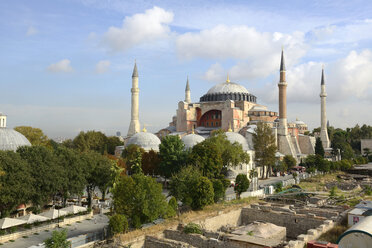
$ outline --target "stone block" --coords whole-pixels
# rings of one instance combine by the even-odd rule
[[[319,232],[315,229],[310,229],[306,232],[310,235],[316,236],[318,233]]]
[[[302,234],[298,236],[297,239],[301,241],[307,242],[309,240],[309,236],[304,234]]]

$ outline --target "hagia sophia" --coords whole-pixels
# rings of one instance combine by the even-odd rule
[[[195,145],[207,138],[213,130],[220,129],[225,130],[227,138],[230,142],[238,142],[251,158],[250,164],[242,164],[239,168],[230,168],[229,173],[231,177],[239,173],[249,174],[250,170],[255,169],[253,136],[257,122],[263,122],[269,124],[275,136],[278,150],[275,156],[279,159],[287,155],[291,155],[299,161],[306,156],[315,152],[315,137],[307,135],[308,127],[303,121],[297,120],[291,124],[287,122],[287,107],[286,90],[287,86],[284,53],[282,49],[280,65],[280,79],[278,84],[279,92],[279,113],[268,109],[266,106],[258,103],[258,98],[241,85],[230,80],[228,75],[225,82],[216,85],[209,89],[207,93],[201,96],[198,102],[191,102],[191,90],[189,80],[187,79],[185,91],[185,99],[179,102],[176,112],[168,126],[160,130],[155,134],[147,132],[145,127],[141,133],[138,113],[139,105],[138,69],[135,62],[132,79],[131,121],[127,136],[124,138],[125,142],[124,146],[117,147],[116,154],[120,155],[123,149],[130,144],[138,145],[147,151],[151,150],[158,151],[161,138],[167,135],[178,135],[184,143],[186,149],[190,149]],[[327,131],[325,82],[324,77],[324,69],[322,69],[321,86],[321,129],[320,136],[325,149],[330,149]],[[258,173],[261,169],[257,168]]]
[[[308,136],[308,127],[303,121],[297,120],[292,123],[287,121],[286,72],[283,49],[280,64],[280,79],[278,84],[279,92],[279,112],[272,111],[265,106],[258,103],[258,98],[241,85],[230,80],[228,75],[225,82],[217,84],[208,90],[206,94],[202,95],[198,102],[191,102],[191,90],[189,80],[187,79],[185,91],[185,99],[179,102],[176,112],[168,126],[154,134],[147,132],[145,128],[140,132],[139,111],[139,76],[137,66],[135,62],[132,76],[131,101],[131,119],[127,136],[123,137],[124,145],[116,147],[115,155],[120,156],[125,147],[131,144],[135,144],[147,151],[151,150],[158,151],[161,138],[167,135],[178,135],[185,144],[185,149],[190,149],[195,145],[208,138],[213,130],[220,129],[225,130],[226,137],[231,143],[238,142],[251,158],[249,164],[243,164],[235,168],[229,168],[228,177],[232,178],[239,173],[249,174],[252,169],[256,169],[258,173],[263,173],[259,168],[255,168],[253,136],[258,122],[265,122],[271,127],[276,139],[277,152],[276,156],[279,160],[286,155],[291,155],[298,161],[310,154],[315,154],[315,136]],[[31,144],[22,134],[6,127],[6,115],[0,113],[0,150],[11,150],[15,151],[18,147]],[[324,69],[322,69],[321,82],[321,129],[319,135],[326,153],[332,154],[327,132],[326,103],[326,94],[324,74]]]

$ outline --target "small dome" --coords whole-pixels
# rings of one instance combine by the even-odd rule
[[[31,144],[24,135],[12,129],[4,128],[0,128],[0,150],[11,150],[16,151],[19,147],[24,146],[31,146]]]
[[[241,134],[233,132],[226,132],[227,140],[228,140],[232,143],[236,142],[242,145],[242,147],[244,151],[248,151],[249,149],[249,147],[246,139]]]
[[[182,140],[185,145],[185,149],[189,149],[193,147],[195,145],[205,140],[205,138],[199,135],[195,134],[189,134],[183,137],[182,136]]]
[[[258,105],[254,106],[251,110],[250,108],[250,111],[267,111],[267,107],[262,106]]]
[[[297,125],[306,125],[303,121],[299,120],[296,120],[295,123]]]
[[[236,83],[230,82],[225,82],[216,85],[211,88],[210,89],[207,93],[208,94],[212,94],[229,93],[244,93],[249,94],[249,91],[243,86]]]
[[[126,147],[131,144],[133,144],[137,145],[147,151],[153,150],[157,152],[159,151],[159,146],[161,142],[159,138],[155,135],[151,133],[145,132],[140,132],[135,134],[127,141]]]

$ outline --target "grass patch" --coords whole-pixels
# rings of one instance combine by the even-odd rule
[[[9,242],[15,242],[15,240],[9,240]]]
[[[66,224],[66,226],[71,226],[71,224]]]
[[[81,221],[77,221],[76,223],[83,223]]]
[[[347,230],[349,228],[345,225],[337,225],[335,226],[327,232],[321,235],[317,240],[330,242],[336,244],[339,236]]]
[[[45,230],[45,232],[49,232],[49,230]]]
[[[39,235],[39,233],[34,233],[34,235]]]
[[[22,236],[22,238],[26,239],[27,238],[29,237],[27,236]]]

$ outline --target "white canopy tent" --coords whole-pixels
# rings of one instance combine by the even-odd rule
[[[55,209],[51,209],[47,211],[40,214],[38,215],[49,218],[50,219],[55,219],[59,217],[67,215],[68,213],[64,211]]]
[[[79,206],[73,205],[60,209],[60,211],[63,211],[69,214],[76,214],[80,212],[84,212],[87,211],[87,208]]]
[[[17,219],[26,221],[28,223],[26,224],[31,224],[37,222],[41,222],[46,221],[51,219],[49,218],[44,216],[32,214],[30,214],[28,215],[22,216],[17,218]]]
[[[9,228],[11,227],[20,225],[28,223],[26,221],[13,218],[9,218],[5,217],[7,218],[0,219],[0,229],[4,229]]]

